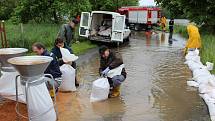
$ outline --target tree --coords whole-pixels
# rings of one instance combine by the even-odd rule
[[[42,22],[51,21],[57,23],[65,17],[69,18],[76,15],[82,11],[87,11],[91,10],[91,6],[89,0],[19,0],[19,2],[14,11],[12,19],[17,22],[21,22],[26,23],[30,20],[33,20],[38,23]]]
[[[161,5],[163,8],[167,8],[173,16],[179,15],[183,15],[184,16],[190,20],[195,22],[196,23],[200,25],[204,24],[206,26],[211,27],[211,25],[214,29],[215,17],[215,12],[214,14],[215,8],[215,1],[213,0],[177,0],[156,0],[157,4]]]
[[[92,7],[93,10],[100,10],[113,11],[117,10],[117,8],[124,6],[134,6],[138,5],[138,0],[90,0],[90,2],[93,6]]]
[[[15,5],[16,7],[17,1],[13,0],[1,0],[0,3],[0,20],[6,20],[10,18],[11,17],[11,13],[13,12]]]

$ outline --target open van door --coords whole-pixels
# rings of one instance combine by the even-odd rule
[[[82,12],[81,17],[80,25],[79,32],[79,36],[86,37],[88,37],[89,33],[90,23],[90,13],[88,12]]]
[[[123,42],[123,37],[125,26],[125,16],[123,15],[117,15],[115,16],[114,16],[112,28],[112,35],[111,40],[114,41]]]

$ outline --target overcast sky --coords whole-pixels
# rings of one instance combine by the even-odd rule
[[[155,0],[140,0],[140,6],[155,6],[156,5],[154,1]]]

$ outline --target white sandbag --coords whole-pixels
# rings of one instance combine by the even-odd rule
[[[193,51],[188,51],[187,55],[185,56],[198,56],[199,55],[199,51],[200,50],[196,49]]]
[[[207,76],[199,76],[195,78],[193,78],[197,83],[202,84],[208,84],[210,79],[213,77],[210,75]]]
[[[193,61],[198,63],[201,62],[200,57],[201,56],[187,56],[184,58],[188,61]]]
[[[196,79],[199,77],[204,76],[211,76],[210,72],[206,69],[201,69],[203,68],[199,69],[195,69],[193,72],[193,78]]]
[[[215,88],[210,92],[207,94],[211,97],[209,98],[215,99]],[[214,101],[214,103],[215,103],[215,102]]]
[[[63,61],[67,63],[70,62],[76,61],[78,58],[79,57],[75,55],[70,53],[68,49],[64,48],[60,48],[60,49],[62,56]]]
[[[45,81],[44,83],[36,86],[33,86],[29,87],[28,94],[28,100],[29,104],[28,111],[30,118],[31,116],[31,121],[56,121],[56,113],[54,108],[53,107],[53,103],[48,90],[46,86]],[[45,114],[40,116],[37,116],[46,111],[49,111]],[[22,85],[23,89],[24,91],[24,87]]]
[[[60,69],[62,73],[62,82],[59,88],[61,92],[62,91],[76,91],[75,80],[75,70],[71,65],[65,64],[61,66]]]
[[[213,74],[209,80],[209,84],[213,86],[214,88],[215,86],[215,78]]]
[[[18,72],[2,72],[2,76],[0,78],[0,95],[4,97],[5,98],[12,100],[14,100],[15,102],[16,98],[16,94],[15,79],[18,74]],[[18,93],[19,97],[19,101],[22,103],[25,103],[25,99],[23,91],[20,85],[21,85],[19,80],[18,82],[18,88],[19,86],[18,90],[19,94]]]
[[[206,84],[202,84],[200,85],[199,86],[199,92],[202,94],[206,94],[212,92],[215,88],[210,85]]]
[[[107,78],[101,78],[99,79],[98,79],[93,82],[91,95],[90,100],[90,102],[93,102],[105,100],[108,98],[110,86]]]
[[[193,81],[187,81],[187,85],[193,87],[199,87],[199,84],[197,82]]]
[[[126,66],[123,64],[118,67],[109,71],[107,75],[107,77],[112,78],[117,75],[121,75],[122,71],[122,69]]]
[[[200,96],[203,98],[208,107],[211,120],[211,121],[215,121],[215,99],[209,98],[211,97],[207,94],[201,94]]]
[[[206,66],[209,71],[213,70],[214,64],[210,62],[206,62]]]
[[[207,68],[200,62],[195,62],[191,60],[192,61],[186,61],[185,64],[187,64],[190,70],[193,71],[197,69],[202,69],[200,68],[205,69]]]

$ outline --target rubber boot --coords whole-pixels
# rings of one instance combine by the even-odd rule
[[[117,86],[113,88],[112,92],[109,96],[110,98],[119,97],[120,95],[120,86]]]

